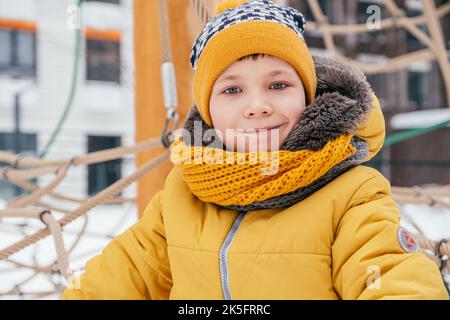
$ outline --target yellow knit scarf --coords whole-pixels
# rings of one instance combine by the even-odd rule
[[[193,194],[203,201],[217,204],[222,206],[233,205],[247,205],[291,192],[299,188],[304,187],[315,181],[336,165],[355,153],[356,149],[351,144],[352,135],[342,135],[336,139],[328,142],[323,148],[317,151],[306,150],[292,151],[282,150],[271,152],[250,152],[244,153],[227,151],[216,148],[188,146],[180,138],[171,145],[171,161],[182,170],[184,179]]]

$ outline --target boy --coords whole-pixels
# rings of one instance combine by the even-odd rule
[[[422,254],[410,234],[399,225],[400,215],[391,195],[389,183],[378,171],[360,164],[369,160],[381,149],[384,139],[384,121],[380,107],[362,73],[348,66],[323,58],[312,58],[303,40],[304,18],[299,12],[291,8],[282,8],[267,0],[225,1],[219,6],[219,15],[208,22],[192,49],[191,62],[195,71],[193,91],[196,104],[189,114],[184,126],[184,133],[171,146],[171,159],[176,165],[169,175],[162,190],[153,197],[140,221],[110,243],[101,255],[89,261],[76,289],[66,289],[61,298],[68,299],[448,299],[447,294],[437,266]],[[250,163],[256,151],[277,157]]]

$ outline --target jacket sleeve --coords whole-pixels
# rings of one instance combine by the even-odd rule
[[[84,274],[72,280],[59,299],[167,299],[169,294],[172,283],[165,234],[161,212],[161,200],[163,191],[159,191],[152,199],[146,208],[142,217],[137,223],[115,238],[110,242],[100,255],[87,262]]]
[[[332,270],[333,283],[335,290],[342,299],[449,299],[438,266],[421,252],[407,252],[403,250],[397,235],[400,221],[400,214],[394,201],[391,196],[390,183],[379,173],[363,184],[355,193],[337,227],[332,248],[332,257],[333,261]]]

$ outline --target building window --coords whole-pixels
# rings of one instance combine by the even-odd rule
[[[25,134],[23,133],[17,136],[13,133],[0,133],[0,150],[15,153],[19,153],[25,156],[30,156],[34,157],[37,152],[37,139],[36,134]],[[8,182],[0,179],[0,198],[7,200],[26,192],[22,189]],[[6,167],[7,164],[0,162],[0,167]]]
[[[368,81],[377,97],[380,101],[386,99],[386,91],[385,89],[387,81],[387,76],[384,74],[368,74],[366,75],[367,81]]]
[[[87,61],[87,80],[103,81],[120,83],[120,67],[121,63],[120,54],[120,42],[116,41],[109,41],[94,39],[86,39]]]
[[[424,44],[418,39],[410,32],[405,29],[406,34],[407,48],[408,51],[414,51],[424,49],[428,47]],[[406,12],[409,17],[416,17],[421,15],[424,13],[420,10],[410,8],[406,10]],[[426,24],[418,24],[417,27],[426,34],[429,34],[428,31]]]
[[[429,104],[428,99],[428,74],[425,72],[413,71],[409,71],[409,79],[408,83],[409,87],[409,97],[410,103],[414,109],[420,109],[427,108]]]
[[[439,90],[438,88],[439,94],[439,98],[438,107],[441,108],[448,108],[447,103],[447,98],[446,100],[447,94],[450,94],[450,92],[447,93],[446,91],[445,83],[441,73],[440,71],[436,74],[438,74],[439,80]]]
[[[121,178],[121,159],[117,159],[101,163],[88,165],[88,194],[93,195],[103,190]],[[121,136],[88,136],[88,153],[118,147],[121,145]]]
[[[35,32],[30,31],[16,30],[5,28],[0,28],[0,74],[7,74],[16,77],[34,77],[36,68],[36,37]]]
[[[86,0],[86,2],[101,2],[115,4],[120,4],[120,0]]]

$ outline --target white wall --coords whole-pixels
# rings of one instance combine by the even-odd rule
[[[134,144],[134,81],[132,0],[122,0],[120,6],[101,3],[84,3],[82,21],[85,26],[101,29],[122,30],[121,54],[122,64],[121,84],[102,82],[85,81],[85,59],[84,41],[80,55],[80,66],[78,72],[77,92],[71,111],[62,131],[46,158],[59,159],[78,156],[87,152],[87,135],[116,135],[122,137],[122,144],[129,145]],[[69,17],[68,8],[75,4],[75,0],[0,0],[0,17],[35,21],[37,25],[37,68],[36,85],[23,96],[22,111],[22,131],[29,133],[36,133],[38,137],[38,150],[42,149],[47,142],[63,110],[68,99],[71,85],[75,43],[75,31],[70,29],[66,23]],[[0,75],[0,132],[11,132],[13,128],[13,97],[16,90],[30,82],[30,80],[16,80]],[[82,166],[71,170],[58,190],[76,196],[85,196],[87,189],[87,166]],[[122,176],[130,174],[134,169],[134,163],[126,160],[122,167]],[[134,188],[130,188],[123,196],[130,196],[134,194]],[[48,181],[49,177],[39,180],[43,184]]]
[[[36,16],[35,13],[35,4],[39,1],[33,0],[18,0],[14,1],[8,0],[0,0],[0,18],[5,18],[19,20],[34,21]]]

